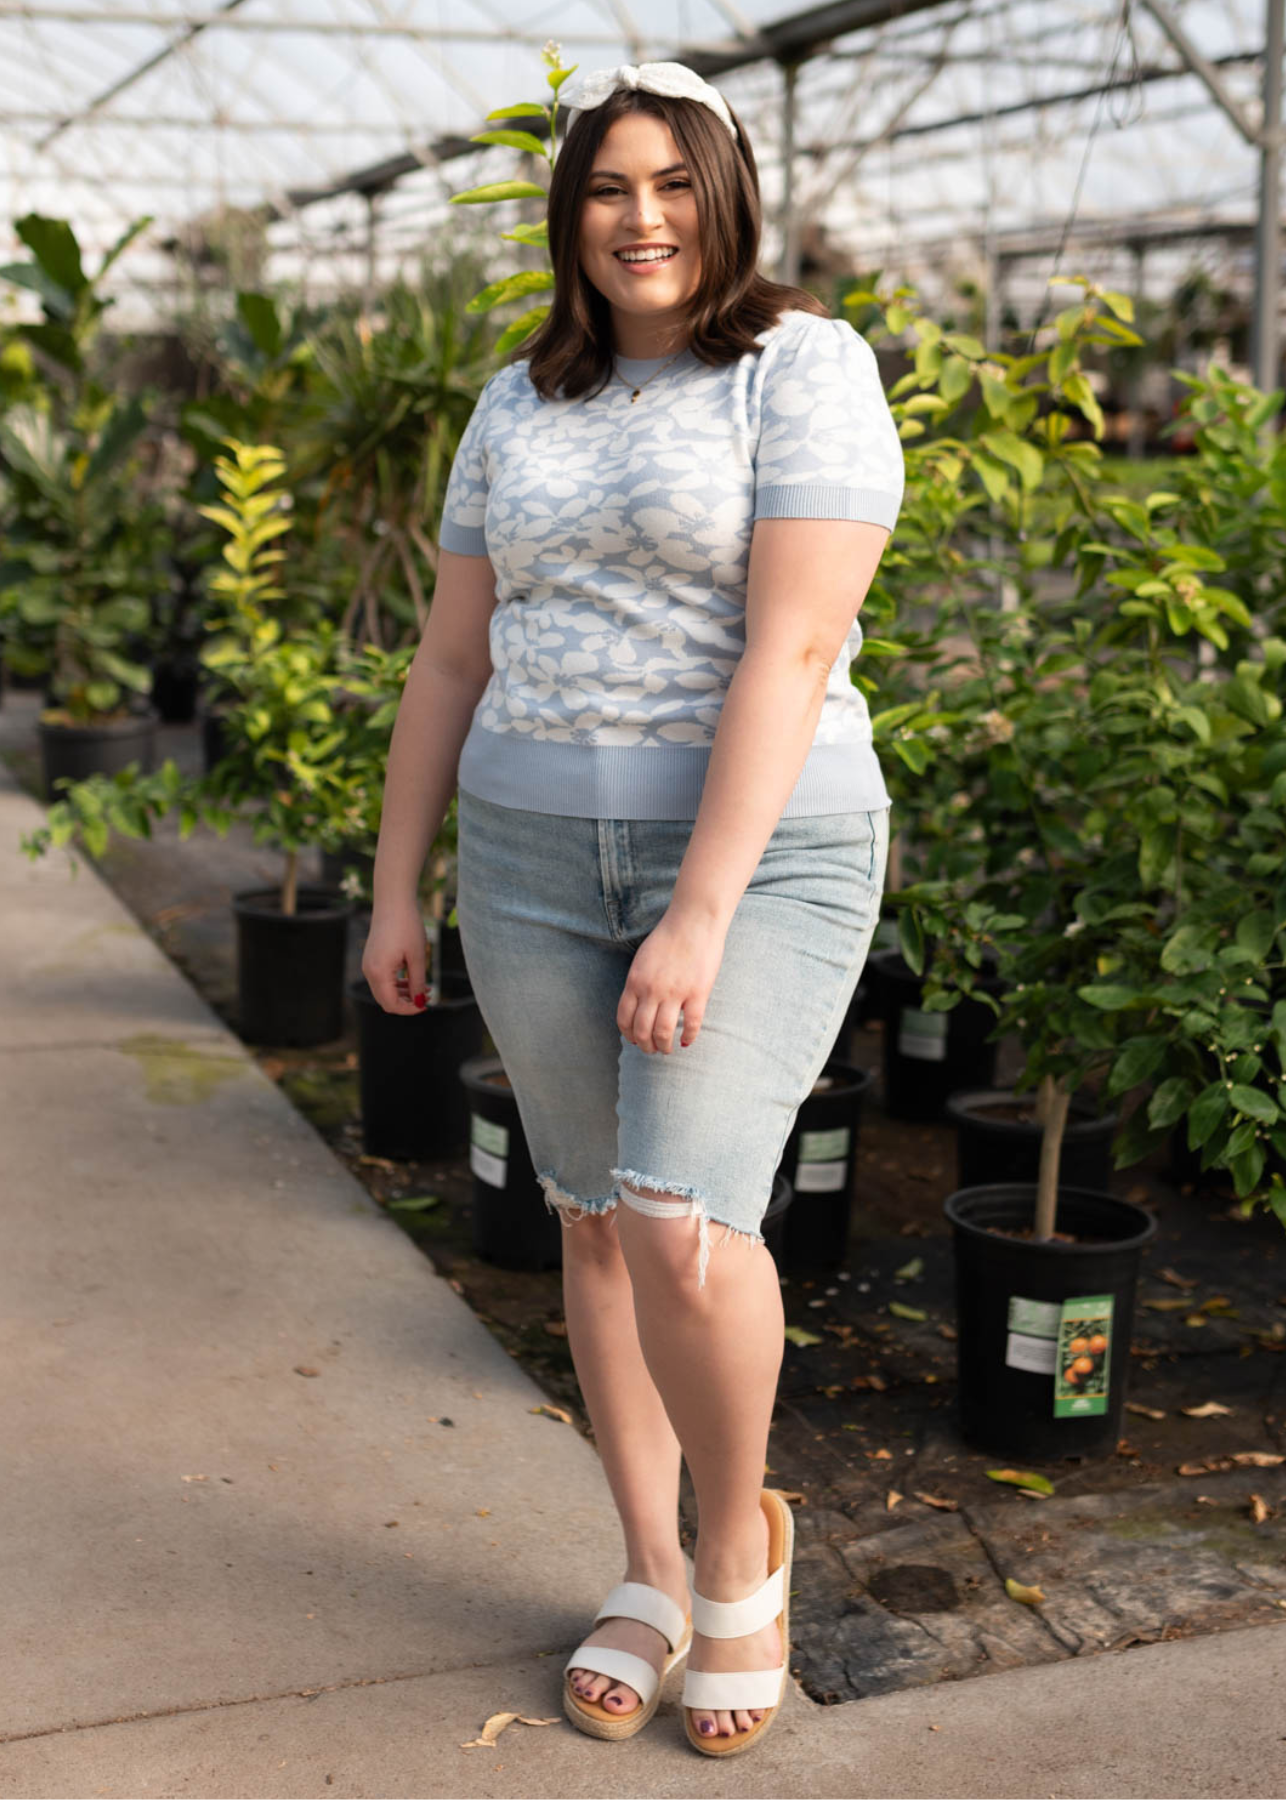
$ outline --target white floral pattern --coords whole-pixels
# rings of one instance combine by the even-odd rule
[[[601,749],[712,746],[724,694],[744,649],[748,560],[754,523],[763,516],[865,519],[894,529],[905,485],[901,446],[870,345],[844,321],[792,310],[758,336],[763,349],[713,370],[688,353],[648,383],[636,403],[621,379],[591,398],[541,400],[522,362],[506,366],[488,380],[452,463],[439,542],[448,551],[488,556],[495,571],[497,602],[489,628],[493,673],[475,712],[470,739],[486,733],[485,750],[496,753],[496,738]],[[863,642],[857,620],[831,670],[814,744],[871,745],[869,712],[848,671]]]

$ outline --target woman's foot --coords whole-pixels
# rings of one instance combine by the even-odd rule
[[[734,1638],[709,1637],[694,1631],[686,1666],[689,1670],[721,1672],[781,1668],[783,1653],[780,1629],[776,1621],[757,1631]],[[754,1593],[768,1578],[769,1525],[766,1513],[761,1506],[758,1513],[762,1531],[757,1565],[749,1570],[704,1571],[698,1551],[694,1581],[695,1591],[713,1601],[735,1601]],[[728,1736],[750,1729],[764,1717],[766,1709],[705,1711],[693,1708],[691,1712],[693,1727],[702,1737]]]
[[[601,1622],[583,1641],[583,1645],[598,1645],[630,1652],[644,1658],[659,1672],[672,1649],[661,1632],[643,1622],[625,1618],[610,1618]],[[567,1673],[573,1690],[579,1697],[601,1703],[606,1710],[624,1717],[640,1706],[640,1697],[633,1687],[593,1671],[573,1666]],[[691,1611],[686,1565],[680,1562],[677,1568],[661,1575],[628,1569],[622,1580],[646,1582],[658,1588],[676,1602],[685,1616]]]

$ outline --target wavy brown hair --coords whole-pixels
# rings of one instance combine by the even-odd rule
[[[757,166],[743,125],[733,112],[737,140],[702,102],[620,87],[599,105],[576,113],[554,162],[548,201],[548,240],[555,281],[550,309],[542,324],[515,350],[512,361],[528,360],[531,383],[542,398],[576,398],[601,391],[612,376],[613,343],[609,302],[581,270],[578,249],[581,214],[596,156],[606,133],[619,117],[635,112],[651,112],[669,127],[694,184],[702,274],[686,315],[691,328],[690,348],[701,361],[714,367],[763,348],[754,339],[791,307],[830,317],[828,307],[805,289],[769,280],[758,271],[762,216]]]

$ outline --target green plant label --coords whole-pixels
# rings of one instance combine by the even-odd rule
[[[471,1115],[470,1142],[470,1167],[478,1177],[489,1185],[503,1189],[506,1184],[509,1129],[475,1113]]]
[[[1061,1311],[1059,1303],[1014,1296],[1010,1296],[1005,1361],[1007,1365],[1034,1373],[1052,1375],[1056,1366],[1058,1333]]]
[[[794,1188],[796,1192],[839,1192],[844,1187],[851,1134],[850,1127],[837,1127],[832,1129],[801,1132]]]
[[[1106,1413],[1113,1306],[1113,1295],[1092,1295],[1065,1299],[1062,1304],[1057,1337],[1058,1356],[1054,1384],[1054,1417],[1069,1417]]]
[[[948,1014],[941,1012],[926,1012],[916,1008],[905,1007],[900,1010],[897,1043],[899,1054],[911,1059],[931,1061],[945,1061],[947,1050]]]

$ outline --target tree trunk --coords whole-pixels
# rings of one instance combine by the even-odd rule
[[[281,895],[282,911],[284,915],[293,916],[296,912],[298,864],[298,852],[290,849],[286,854],[286,862]]]
[[[1058,1174],[1063,1137],[1071,1096],[1063,1081],[1048,1074],[1041,1079],[1038,1101],[1038,1119],[1043,1127],[1033,1234],[1034,1238],[1049,1238],[1055,1230],[1058,1189]]]

